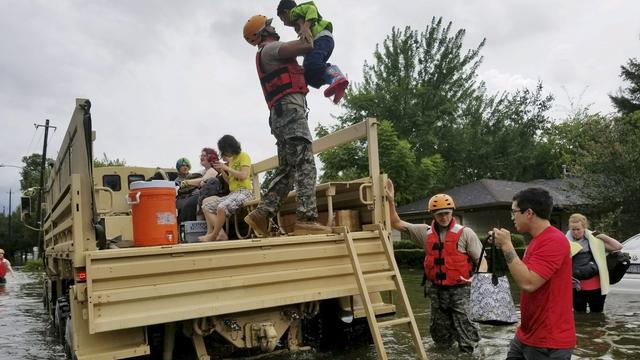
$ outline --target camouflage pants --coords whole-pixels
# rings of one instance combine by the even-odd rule
[[[258,206],[258,209],[267,213],[272,217],[276,214],[290,191],[295,187],[297,194],[297,207],[296,211],[298,219],[305,220],[316,220],[318,216],[315,191],[316,173],[315,160],[313,156],[311,144],[311,137],[307,122],[306,109],[294,104],[286,104],[281,107],[282,114],[276,115],[273,111],[270,118],[271,130],[277,141],[277,149],[279,164],[266,194]]]
[[[472,352],[480,339],[478,326],[469,319],[469,308],[470,286],[454,287],[439,287],[429,284],[428,293],[431,303],[431,319],[430,330],[431,336],[436,345],[443,347],[451,347],[454,341],[458,342],[460,351],[465,352]]]

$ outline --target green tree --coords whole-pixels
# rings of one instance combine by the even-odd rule
[[[42,155],[35,153],[22,158],[23,165],[20,182],[22,194],[31,197],[31,209],[35,214],[38,204],[38,191],[40,184],[40,175]],[[12,236],[13,246],[17,251],[30,252],[32,247],[38,245],[38,232],[32,229],[38,228],[36,216],[28,216],[21,221],[21,216],[16,212],[12,217]],[[54,160],[47,157],[47,163],[45,167],[45,174],[44,183],[46,187],[47,182]]]
[[[624,79],[626,82],[630,83],[628,88],[622,89],[621,87],[618,91],[617,95],[609,95],[609,97],[618,112],[622,114],[630,114],[636,111],[640,110],[640,63],[637,59],[631,58],[628,62],[626,66],[622,64],[620,77]]]
[[[542,83],[538,83],[535,90],[524,88],[511,93],[505,93],[486,98],[483,113],[470,118],[457,134],[457,139],[452,139],[443,146],[444,152],[449,155],[445,157],[452,165],[448,178],[456,179],[456,183],[462,184],[484,178],[489,178],[518,181],[527,181],[539,178],[553,178],[560,175],[561,168],[548,165],[554,161],[544,144],[545,136],[550,127],[551,122],[547,115],[553,100],[553,96],[544,94]]]
[[[33,246],[36,246],[37,242],[37,232],[26,228],[20,219],[20,215],[18,211],[14,211],[11,215],[11,235],[9,238],[9,216],[2,213],[0,213],[0,248],[4,249],[9,254],[14,255],[18,253],[30,253]]]
[[[560,168],[552,169],[548,166],[551,161],[545,155],[544,135],[550,124],[547,114],[554,97],[544,94],[542,84],[538,84],[535,90],[524,89],[511,93],[490,96],[486,94],[484,83],[477,80],[477,70],[482,60],[480,53],[485,40],[470,50],[463,49],[465,30],[452,31],[452,23],[443,24],[442,18],[434,18],[424,31],[419,32],[408,27],[402,31],[394,28],[389,36],[375,49],[373,65],[364,64],[363,83],[354,85],[345,98],[346,114],[339,118],[339,128],[358,122],[367,117],[389,120],[390,130],[383,121],[379,129],[380,148],[386,142],[391,145],[391,150],[380,151],[382,168],[397,184],[397,191],[407,197],[399,198],[400,202],[415,200],[427,194],[487,177],[526,181],[539,177],[552,177],[560,173]],[[320,157],[324,165],[323,180],[341,179],[366,174],[366,152],[362,144],[354,144],[329,152]],[[385,163],[385,158],[394,157],[393,164],[403,164],[396,167]],[[329,130],[321,126],[317,131],[318,137]],[[405,161],[398,161],[399,156],[406,156]]]
[[[394,181],[397,188],[402,190],[395,196],[398,202],[406,202],[418,197],[426,196],[426,190],[436,186],[443,172],[443,159],[438,155],[417,159],[411,148],[410,144],[407,140],[401,139],[391,122],[383,120],[378,122],[378,148],[381,171],[388,174]],[[367,148],[366,139],[349,144],[321,153],[319,157],[323,164],[323,172],[320,178],[321,182],[332,181],[344,181],[367,177],[369,173],[368,169]],[[331,131],[338,130],[339,126],[329,129],[321,125],[315,130],[318,136],[325,136]]]
[[[635,233],[640,226],[640,179],[637,175],[640,163],[640,111],[635,113],[604,119],[601,130],[589,145],[590,149],[580,159],[580,176],[585,179],[585,187],[602,224],[605,229],[614,229],[617,235],[623,239]]]
[[[95,158],[93,162],[93,166],[97,168],[97,167],[118,166],[126,166],[126,160],[124,159],[111,159],[107,157],[106,153],[103,153],[103,158],[101,159]]]
[[[434,18],[422,33],[407,27],[402,31],[393,27],[391,34],[383,41],[382,46],[377,45],[374,54],[374,64],[370,65],[365,63],[363,71],[363,83],[355,86],[347,95],[345,103],[346,115],[341,118],[342,124],[352,124],[366,117],[375,117],[391,121],[401,138],[408,140],[412,149],[420,159],[436,152],[440,137],[449,135],[448,130],[452,127],[459,126],[464,114],[477,106],[477,102],[482,100],[484,85],[476,80],[476,71],[482,60],[479,54],[485,43],[484,39],[475,49],[464,51],[463,44],[465,30],[461,29],[452,34],[452,23],[443,26],[443,18]]]
[[[588,160],[596,150],[598,152],[599,140],[603,134],[607,134],[610,130],[610,122],[612,121],[603,115],[590,113],[587,108],[577,111],[562,121],[554,124],[545,132],[544,147],[546,147],[548,156],[552,158],[554,162],[552,166],[560,169],[565,168],[568,175],[573,177],[580,176],[591,171],[587,168]]]
[[[23,165],[21,173],[20,185],[22,190],[24,191],[30,188],[35,188],[39,187],[40,181],[40,175],[41,163],[42,155],[40,154],[34,153],[27,156],[23,156],[22,161],[24,165]],[[47,162],[47,166],[45,166],[45,185],[51,170],[51,166],[54,162],[54,160],[48,157]]]

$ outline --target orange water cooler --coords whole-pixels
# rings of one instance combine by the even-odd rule
[[[134,246],[140,246],[171,245],[178,243],[177,221],[176,214],[176,188],[174,182],[162,180],[153,180],[151,181],[137,181],[130,184],[130,190],[126,200],[132,209],[133,236]]]

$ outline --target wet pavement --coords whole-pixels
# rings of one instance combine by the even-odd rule
[[[18,272],[15,279],[8,277],[6,287],[0,287],[0,360],[65,359],[63,348],[58,342],[49,322],[41,300],[41,283],[42,275]],[[576,314],[576,321],[578,348],[574,351],[574,359],[615,359],[628,360],[640,358],[640,296],[625,294],[610,294],[607,298],[604,315]],[[480,331],[482,338],[478,349],[474,356],[463,356],[455,349],[444,351],[434,349],[433,343],[428,335],[429,312],[427,300],[423,298],[422,289],[419,285],[422,276],[420,270],[402,270],[403,278],[429,359],[443,360],[464,359],[504,359],[516,326],[506,326],[500,327],[481,325]],[[271,359],[342,359],[346,360],[363,359],[377,359],[374,347],[371,345],[327,353],[302,353],[294,355],[275,356]],[[412,342],[408,332],[402,331],[401,327],[395,327],[382,332],[390,359],[414,359]],[[519,291],[512,286],[516,302]]]

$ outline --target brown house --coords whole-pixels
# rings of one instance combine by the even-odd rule
[[[454,213],[458,222],[473,229],[477,234],[484,234],[494,227],[503,227],[515,231],[510,215],[512,197],[519,191],[529,187],[541,187],[547,189],[551,194],[554,200],[554,207],[551,218],[552,224],[564,231],[568,228],[568,216],[577,209],[589,203],[580,192],[581,182],[573,177],[564,179],[540,180],[524,182],[484,179],[468,184],[453,188],[443,192],[453,197],[456,207]],[[432,220],[426,210],[429,197],[418,201],[398,207],[397,212],[403,220],[413,223],[430,223]]]

